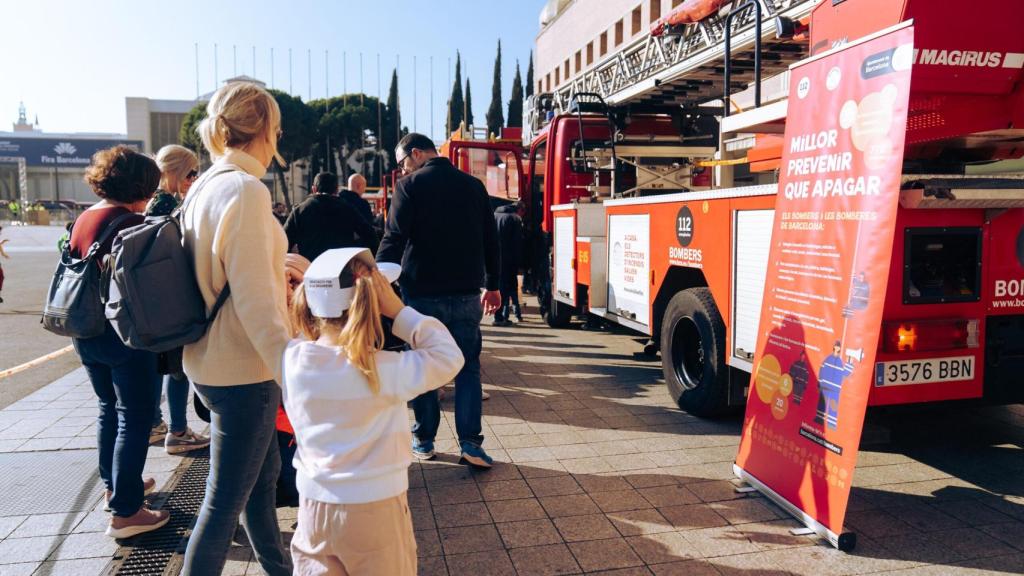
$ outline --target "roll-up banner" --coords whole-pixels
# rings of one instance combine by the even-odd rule
[[[735,472],[840,549],[852,549],[856,536],[842,531],[872,379],[890,263],[898,201],[913,56],[913,26],[908,22],[793,66],[773,232],[750,391]]]

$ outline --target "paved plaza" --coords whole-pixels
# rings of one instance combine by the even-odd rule
[[[484,404],[486,446],[499,463],[490,471],[476,472],[458,464],[449,393],[436,461],[412,465],[409,498],[416,530],[422,574],[722,574],[1024,574],[1024,408],[958,404],[870,412],[871,443],[860,456],[847,525],[859,535],[856,551],[842,554],[812,537],[790,535],[797,523],[761,496],[736,493],[731,468],[739,440],[740,417],[701,421],[674,408],[660,380],[660,361],[633,353],[643,348],[630,334],[548,329],[530,315],[527,323],[509,328],[485,327],[484,383],[492,398]],[[83,371],[78,370],[0,411],[0,491],[0,574],[115,574],[134,552],[102,535],[107,515],[99,509],[102,491],[95,472],[94,426],[95,402]],[[170,457],[154,444],[146,467],[165,488],[155,501],[187,525],[192,509],[173,504],[187,468],[205,463],[205,451],[193,458]],[[226,574],[261,574],[248,547],[235,546]],[[295,509],[278,511],[286,539],[293,532]],[[169,559],[169,573],[181,564],[180,550]]]

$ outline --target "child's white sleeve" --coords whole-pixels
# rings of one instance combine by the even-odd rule
[[[411,345],[412,350],[400,353],[394,381],[382,383],[382,388],[393,391],[405,401],[442,386],[454,378],[464,365],[464,357],[448,330],[438,319],[421,314],[407,305],[394,319],[393,333]]]

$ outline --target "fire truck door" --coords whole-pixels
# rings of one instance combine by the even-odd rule
[[[733,293],[732,349],[729,364],[750,370],[749,364],[753,357],[756,346],[771,240],[774,210],[739,210],[734,213],[733,263],[735,267],[733,271]]]

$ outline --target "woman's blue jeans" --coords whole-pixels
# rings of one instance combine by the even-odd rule
[[[98,398],[97,442],[99,461],[99,472],[107,490],[112,491],[110,506],[115,516],[127,517],[136,513],[144,503],[144,491],[142,475],[148,449],[154,399],[160,378],[155,354],[129,348],[122,343],[108,324],[104,334],[89,339],[74,339],[73,343]]]
[[[205,498],[185,552],[183,575],[220,575],[235,531],[240,519],[262,569],[272,576],[290,575],[292,571],[290,556],[284,550],[275,510],[276,483],[281,464],[275,429],[276,411],[281,399],[281,390],[274,381],[246,385],[210,386],[195,383],[196,389],[211,412],[210,472],[208,477]]]

